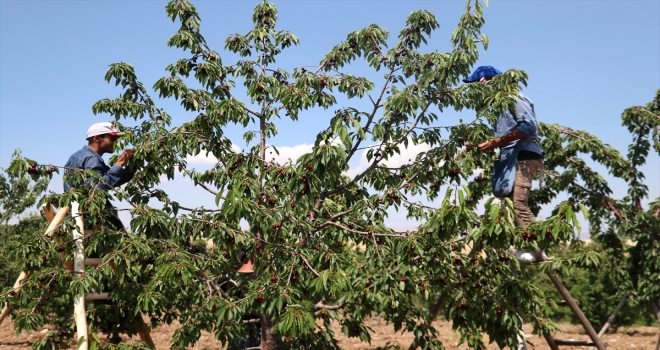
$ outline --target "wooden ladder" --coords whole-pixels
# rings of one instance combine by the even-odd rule
[[[599,350],[607,350],[601,338],[609,325],[607,322],[600,334],[596,332],[593,327],[580,308],[577,301],[573,299],[567,289],[558,277],[557,277],[549,270],[545,272],[555,287],[563,298],[566,306],[568,306],[581,324],[591,339],[592,342],[580,340],[567,340],[555,339],[550,335],[544,335],[545,339],[552,350],[559,350],[559,345],[568,346],[594,346]],[[535,253],[538,263],[548,263],[539,250]],[[620,307],[624,306],[621,302]]]
[[[62,260],[65,261],[65,268],[79,278],[85,274],[85,265],[99,265],[103,262],[101,258],[86,258],[84,254],[83,238],[84,234],[91,234],[92,232],[84,230],[84,224],[83,217],[79,211],[79,204],[75,201],[70,207],[61,208],[56,214],[51,206],[44,206],[42,209],[49,223],[45,236],[52,239],[58,227],[70,211],[76,223],[76,229],[72,230],[73,239],[75,246],[73,264],[66,259],[63,252],[60,253]],[[86,293],[74,299],[74,318],[76,323],[77,339],[84,338],[77,349],[81,350],[88,350],[90,343],[88,335],[88,327],[85,304],[86,301],[103,300],[109,299],[109,292],[102,292],[100,293]],[[138,334],[141,340],[153,349],[155,349],[155,345],[150,335],[150,328],[139,316],[134,319],[139,329]],[[16,293],[20,292],[22,286],[23,280],[29,277],[29,273],[22,272],[14,285],[13,290]],[[0,325],[9,313],[10,309],[10,305],[5,305],[0,316]]]

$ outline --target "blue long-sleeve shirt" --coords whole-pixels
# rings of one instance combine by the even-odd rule
[[[104,183],[93,184],[99,188],[106,191],[114,187],[118,187],[126,183],[132,179],[134,173],[129,166],[122,167],[116,164],[111,167],[107,166],[102,157],[88,146],[84,146],[82,149],[71,155],[65,166],[67,168],[75,168],[85,170],[94,170],[104,179]],[[70,183],[64,182],[64,191],[66,192],[76,185]],[[84,182],[91,185],[94,179],[90,177]],[[66,170],[66,173],[70,173],[72,170]]]
[[[520,93],[516,101],[515,110],[510,111],[508,110],[501,113],[493,129],[496,137],[501,137],[517,130],[527,135],[522,139],[513,141],[500,147],[500,152],[499,159],[495,160],[491,182],[493,192],[496,197],[504,197],[510,195],[513,191],[518,156],[521,151],[527,151],[542,155],[542,149],[536,141],[539,138],[538,133],[538,123],[535,115],[533,102],[527,97]]]
[[[501,150],[515,147],[519,151],[523,150],[533,152],[542,155],[542,150],[535,140],[539,138],[538,133],[538,124],[535,113],[533,102],[526,96],[520,93],[516,101],[515,110],[511,111],[507,110],[501,113],[494,127],[495,137],[498,138],[517,130],[527,135],[525,138],[511,142],[500,147]]]

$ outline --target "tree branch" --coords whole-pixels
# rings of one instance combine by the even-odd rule
[[[325,298],[322,298],[319,302],[314,305],[313,310],[323,310],[321,309],[330,310],[335,310],[340,309],[346,306],[348,302],[343,302],[339,304],[333,305],[327,305],[323,302],[325,302]]]

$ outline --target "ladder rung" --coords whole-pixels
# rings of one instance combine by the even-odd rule
[[[556,344],[558,345],[571,346],[594,346],[594,343],[590,341],[584,340],[568,340],[554,339]]]
[[[86,301],[97,300],[105,300],[109,299],[109,294],[108,292],[105,292],[101,293],[85,293],[85,295],[84,296]]]
[[[99,265],[102,263],[102,259],[100,258],[85,258],[85,262],[84,260],[85,265]]]

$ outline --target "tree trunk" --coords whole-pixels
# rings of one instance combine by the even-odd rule
[[[3,246],[5,246],[7,245],[8,233],[8,219],[5,220],[4,231],[4,241]]]
[[[261,116],[259,121],[260,123],[260,130],[259,128],[260,136],[260,159],[264,162],[265,162],[266,140],[266,118],[263,116]]]
[[[261,350],[274,350],[277,346],[277,340],[273,333],[273,326],[271,318],[267,315],[263,314],[260,316],[261,330]]]

